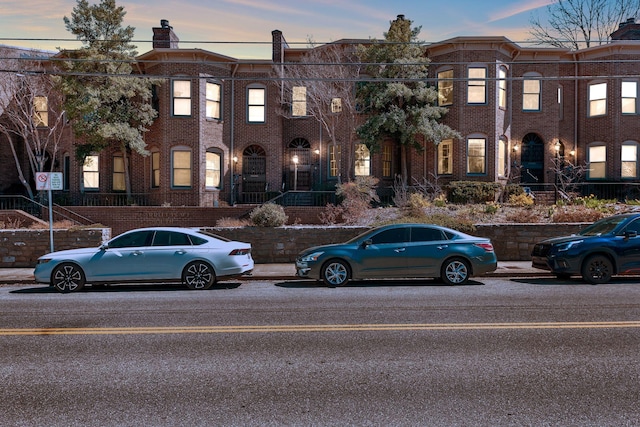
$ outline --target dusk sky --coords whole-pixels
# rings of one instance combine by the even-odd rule
[[[215,1],[197,0],[116,0],[116,4],[125,8],[124,24],[136,27],[135,41],[139,54],[151,50],[152,27],[158,27],[161,19],[167,19],[180,39],[180,47],[196,47],[238,58],[269,59],[270,53],[271,30],[279,29],[292,47],[304,47],[309,38],[320,44],[345,38],[380,38],[398,14],[402,14],[422,29],[419,39],[429,42],[438,41],[457,36],[505,36],[516,42],[525,42],[529,37],[528,30],[532,13],[543,17],[551,0],[505,0],[495,1],[461,0],[438,1],[432,0],[403,0],[392,2],[385,0],[317,0],[308,2],[299,0],[219,0]],[[79,47],[72,34],[65,29],[63,17],[69,16],[77,3],[73,0],[3,0],[0,6],[0,44],[54,50],[58,47],[70,49]],[[15,39],[50,39],[24,41]],[[98,0],[89,0],[94,5]]]

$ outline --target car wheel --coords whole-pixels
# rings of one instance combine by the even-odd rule
[[[587,258],[582,264],[581,273],[583,279],[590,284],[602,284],[606,283],[610,280],[613,273],[613,265],[608,257],[601,255],[594,255]]]
[[[182,281],[189,289],[196,290],[205,290],[213,286],[216,281],[216,277],[212,267],[208,263],[200,261],[194,261],[187,265],[183,271],[182,276]]]
[[[339,260],[331,260],[323,266],[321,271],[322,279],[325,284],[330,287],[334,287],[341,286],[345,285],[349,279],[350,273],[349,267],[345,261]]]
[[[62,293],[68,293],[78,291],[82,289],[86,282],[85,275],[82,269],[78,265],[71,263],[62,263],[54,268],[51,277],[51,285],[58,291]]]
[[[569,280],[571,277],[571,275],[567,273],[559,273],[555,274],[556,278],[560,280]]]
[[[468,262],[460,258],[454,258],[446,261],[441,268],[441,279],[448,285],[458,285],[466,283],[469,278],[470,270]]]

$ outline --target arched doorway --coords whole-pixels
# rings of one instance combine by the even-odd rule
[[[530,133],[525,135],[522,141],[521,160],[521,182],[527,184],[544,183],[544,144],[541,138],[536,133]]]
[[[267,189],[266,182],[266,153],[264,149],[257,145],[250,145],[243,151],[242,174],[242,201],[245,203],[260,203],[265,201]]]
[[[311,189],[311,150],[310,144],[305,138],[296,138],[288,145],[289,163],[289,178],[288,182],[290,190],[307,191]],[[297,160],[297,166],[294,161],[294,156]]]

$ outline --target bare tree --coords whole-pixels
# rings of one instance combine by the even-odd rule
[[[355,152],[354,142],[357,114],[354,93],[354,85],[359,72],[358,62],[354,58],[354,50],[351,44],[336,42],[321,46],[315,46],[313,41],[309,41],[310,49],[301,57],[299,62],[276,65],[276,71],[279,77],[278,83],[281,93],[282,115],[286,117],[311,117],[319,122],[331,143],[335,146],[344,148],[338,155],[338,161],[350,166]],[[338,174],[341,179],[342,165],[338,163]],[[351,178],[351,168],[348,168],[347,181]]]
[[[546,8],[547,16],[546,20],[541,20],[539,16],[533,14],[530,19],[532,40],[539,44],[543,44],[576,50],[609,42],[610,35],[618,28],[619,24],[629,18],[635,18],[640,10],[640,0],[556,0]]]
[[[32,177],[39,171],[44,171],[45,165],[50,165],[49,171],[53,170],[60,142],[65,132],[66,124],[60,94],[51,78],[45,71],[39,60],[26,60],[22,58],[6,59],[0,79],[0,131],[6,138],[15,161],[18,175],[29,196],[33,200],[33,191],[25,173]],[[17,147],[22,145],[28,160],[28,171],[23,171],[23,162],[18,155]],[[5,49],[4,56],[11,55],[10,49]]]

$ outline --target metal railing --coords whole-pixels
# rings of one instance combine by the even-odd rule
[[[12,196],[0,195],[0,210],[20,210],[40,219],[48,222],[48,214],[49,208],[45,205],[48,201],[44,199],[40,201],[32,200],[25,196]],[[80,225],[91,225],[93,221],[62,206],[53,203],[52,209],[54,218],[57,220],[64,219]]]

